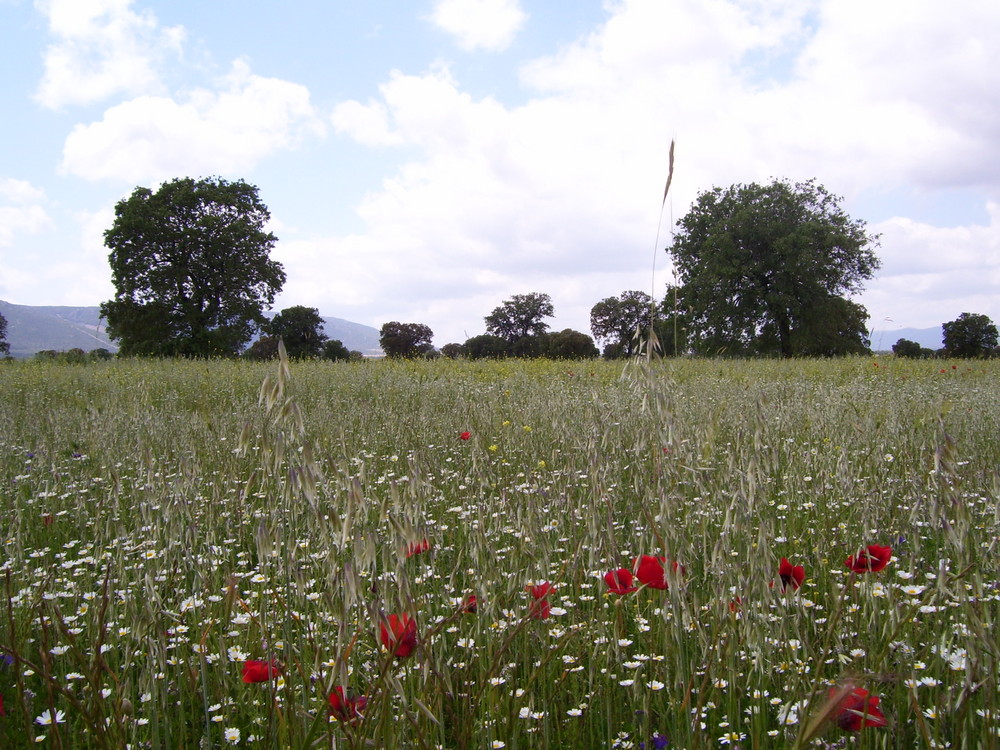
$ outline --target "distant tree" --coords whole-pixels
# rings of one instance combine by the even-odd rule
[[[490,334],[484,334],[468,339],[463,346],[465,351],[466,356],[470,359],[499,359],[508,355],[508,342],[501,337]]]
[[[324,343],[329,339],[323,331],[324,321],[316,307],[294,306],[282,310],[275,315],[267,326],[270,335],[281,339],[284,342],[289,359],[295,359],[318,357],[322,355]]]
[[[567,328],[560,332],[548,333],[541,337],[542,341],[541,352],[544,356],[553,359],[586,359],[599,357],[600,353],[592,338],[584,333]]]
[[[111,351],[105,348],[97,348],[90,351],[89,354],[90,359],[97,361],[106,361],[112,359],[114,355]]]
[[[456,343],[447,343],[441,349],[441,354],[445,357],[452,359],[456,359],[463,356],[465,353],[465,349],[463,345]]]
[[[10,350],[10,344],[6,341],[7,331],[7,321],[4,316],[0,313],[0,355],[8,355]]]
[[[109,336],[121,342],[120,352],[125,355],[205,356],[238,354],[265,321],[263,310],[269,307],[286,279],[281,264],[268,258],[277,238],[264,230],[270,216],[254,185],[215,178],[197,180],[185,178],[163,183],[156,192],[142,186],[116,205],[113,226],[104,233],[116,293],[114,299],[101,304],[101,315],[107,320]]]
[[[920,358],[922,355],[922,346],[918,343],[901,337],[896,343],[892,345],[892,351],[895,356],[906,358]]]
[[[873,250],[879,238],[867,234],[864,222],[850,219],[839,207],[840,200],[814,181],[796,184],[777,180],[768,185],[735,185],[726,189],[717,188],[700,194],[690,212],[678,222],[679,229],[669,250],[681,283],[680,297],[689,321],[690,339],[697,349],[707,353],[800,355],[808,352],[829,354],[868,349],[856,324],[859,317],[868,315],[856,304],[845,305],[842,296],[858,292],[880,266]],[[833,315],[829,319],[815,313],[818,309]]]
[[[321,357],[326,360],[341,361],[347,361],[351,359],[351,353],[340,340],[326,340],[322,346]]]
[[[943,342],[945,350],[949,356],[961,358],[972,358],[989,356],[997,346],[998,340],[998,328],[988,316],[980,314],[962,313],[957,319],[943,324]]]
[[[278,350],[279,338],[268,335],[262,335],[244,352],[244,356],[248,359],[259,361],[265,361],[275,359],[278,355]]]
[[[653,309],[653,301],[651,296],[641,291],[629,290],[616,297],[605,298],[594,305],[591,310],[591,331],[595,339],[607,342],[619,356],[629,356],[638,352],[644,339],[648,338],[650,320]]]
[[[380,345],[387,357],[394,358],[412,358],[428,354],[433,350],[431,342],[433,335],[432,331],[427,325],[416,323],[403,323],[392,321],[383,325],[380,331]]]
[[[485,319],[487,332],[500,337],[511,343],[530,336],[538,336],[546,332],[549,326],[542,319],[554,316],[554,309],[549,295],[538,293],[514,295],[492,311]]]

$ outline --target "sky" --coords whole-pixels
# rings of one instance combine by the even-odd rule
[[[978,0],[507,0],[197,0],[0,0],[0,299],[14,304],[91,306],[114,297],[103,234],[113,221],[114,205],[135,190],[178,177],[242,179],[257,186],[278,241],[272,254],[288,275],[274,309],[298,305],[377,328],[389,320],[430,325],[437,347],[485,332],[484,316],[514,294],[547,293],[556,307],[550,328],[589,331],[589,309],[600,300],[635,288],[659,297],[673,276],[667,252],[674,226],[702,191],[738,184],[815,180],[843,199],[842,208],[880,238],[881,269],[855,300],[866,306],[873,329],[938,326],[968,311],[1000,319],[1000,3]],[[670,143],[675,142],[675,171],[669,196],[663,200]]]

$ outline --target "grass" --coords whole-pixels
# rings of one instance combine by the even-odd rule
[[[0,485],[4,610],[0,615],[0,746],[81,748],[334,747],[462,748],[719,747],[998,747],[997,649],[1000,428],[998,364],[880,359],[781,361],[667,360],[641,364],[525,362],[396,362],[271,364],[133,361],[72,365],[26,362],[0,368]],[[611,595],[601,577],[645,554],[667,559],[667,588]],[[887,725],[851,732],[838,728],[833,686],[877,695]],[[404,613],[417,621],[417,648],[401,659],[382,647],[379,624]],[[879,572],[852,574],[843,561],[869,544],[892,546],[892,561]],[[241,680],[246,660],[275,661],[281,674],[254,684]],[[783,591],[777,572],[782,557],[806,568],[802,588]],[[338,685],[367,702],[331,718],[329,695]],[[525,587],[552,583],[545,619]],[[427,539],[429,549],[407,557],[407,549]]]

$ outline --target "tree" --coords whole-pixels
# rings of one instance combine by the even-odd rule
[[[441,349],[442,356],[452,359],[457,359],[465,354],[465,349],[463,345],[456,343],[447,343]]]
[[[653,309],[653,301],[651,296],[641,291],[632,290],[623,292],[619,297],[606,298],[593,305],[591,312],[591,331],[595,339],[606,342],[618,356],[630,356],[639,351],[644,339],[648,338],[650,317]]]
[[[988,316],[980,314],[962,313],[957,319],[943,324],[943,345],[948,356],[963,358],[972,358],[989,356],[997,345],[998,339],[998,328]]]
[[[892,351],[895,356],[906,358],[919,358],[923,356],[922,353],[923,349],[919,343],[901,337],[896,343],[892,345]]]
[[[483,334],[471,338],[466,341],[463,346],[466,355],[470,359],[499,359],[505,357],[508,353],[507,349],[508,343],[504,338],[490,334]]]
[[[346,348],[342,341],[334,339],[335,340],[326,340],[322,346],[321,357],[326,360],[339,361],[350,361],[352,353]]]
[[[701,193],[689,213],[678,222],[679,230],[669,251],[681,282],[680,299],[689,319],[690,338],[699,350],[710,353],[799,355],[809,353],[830,354],[867,347],[856,324],[859,315],[868,316],[861,306],[841,298],[860,291],[863,283],[881,266],[872,248],[878,245],[878,235],[867,235],[864,221],[850,219],[839,207],[840,200],[814,181],[794,184],[777,180],[768,185],[738,185]],[[829,321],[817,311],[834,314]]]
[[[380,331],[380,345],[387,357],[394,358],[412,358],[430,353],[433,348],[431,342],[433,335],[432,331],[427,325],[416,323],[403,323],[392,321],[383,325]]]
[[[316,307],[294,306],[282,310],[274,316],[267,327],[271,336],[279,338],[284,342],[288,356],[292,359],[318,357],[322,355],[324,345],[328,338],[323,331],[324,321]]]
[[[10,344],[6,341],[7,329],[7,321],[4,316],[0,313],[0,355],[8,355],[10,350]]]
[[[101,304],[101,315],[107,320],[109,336],[120,341],[120,353],[127,355],[204,356],[237,354],[266,322],[262,311],[270,306],[286,278],[281,264],[268,258],[277,238],[264,228],[270,216],[254,185],[215,178],[197,180],[182,178],[162,184],[156,192],[142,186],[116,205],[113,226],[105,232],[116,298]]]
[[[541,337],[542,341],[542,354],[551,359],[586,359],[599,357],[600,353],[592,338],[584,333],[567,328],[560,332],[548,333]]]
[[[490,315],[485,318],[487,333],[501,337],[511,343],[530,336],[538,336],[546,332],[549,326],[541,319],[554,316],[554,307],[548,294],[530,293],[522,295],[518,294],[507,300],[500,306],[494,309]]]
[[[267,335],[262,335],[245,351],[243,356],[249,359],[257,361],[265,361],[277,358],[278,354],[279,338]]]

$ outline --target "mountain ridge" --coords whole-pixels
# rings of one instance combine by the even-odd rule
[[[38,352],[47,350],[64,351],[76,348],[88,351],[102,348],[115,353],[118,349],[117,344],[109,339],[98,306],[42,306],[20,305],[0,300],[0,313],[8,322],[6,340],[10,345],[10,356],[21,359],[30,357]],[[336,317],[324,317],[324,331],[330,339],[340,340],[348,350],[359,351],[367,355],[381,355],[378,329]]]

